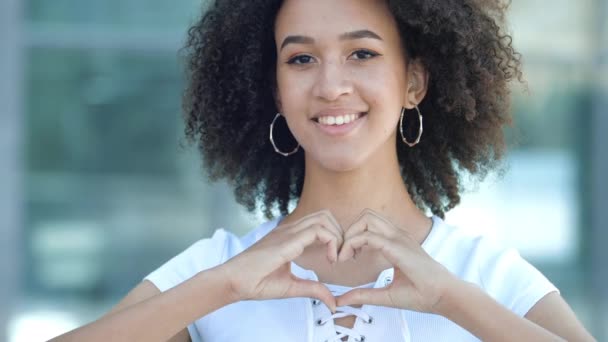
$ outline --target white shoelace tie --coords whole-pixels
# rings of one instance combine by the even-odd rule
[[[373,322],[373,318],[368,314],[361,309],[348,306],[342,306],[337,308],[337,312],[325,318],[322,318],[317,321],[317,325],[323,325],[330,321],[332,321],[337,318],[341,318],[349,316],[355,316],[360,319],[365,323],[370,324]],[[336,336],[329,340],[326,340],[327,342],[332,341],[339,341],[345,337],[354,337],[356,342],[361,342],[365,341],[365,336],[359,333],[353,329],[344,327],[339,325],[335,325]]]

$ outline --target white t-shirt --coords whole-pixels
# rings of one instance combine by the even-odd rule
[[[502,247],[487,237],[470,234],[461,229],[448,225],[439,217],[433,216],[433,226],[422,246],[427,253],[461,279],[477,285],[506,308],[523,317],[535,303],[550,292],[558,291],[556,287],[534,267],[522,258],[516,250]],[[339,341],[336,336],[345,336],[342,327],[335,325],[330,312],[324,304],[311,298],[292,298],[287,299],[260,301],[244,301],[231,304],[200,318],[187,327],[193,342],[211,342],[293,341],[310,342]],[[348,335],[350,342],[360,341],[363,335],[366,342],[429,341],[480,341],[469,332],[442,316],[392,308],[365,305],[358,309],[347,307],[341,311],[343,315],[357,316],[354,326]],[[259,226],[242,238],[219,228],[211,238],[200,240],[144,278],[153,283],[163,292],[185,281],[199,272],[221,264],[246,249],[276,227],[281,217]],[[362,286],[379,288],[390,284],[394,270],[390,268],[381,272],[375,283]],[[300,278],[319,280],[313,271],[304,269],[292,262],[292,273]],[[333,286],[332,290],[342,292],[346,289]]]

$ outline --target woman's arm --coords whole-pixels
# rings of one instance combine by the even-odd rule
[[[449,319],[484,341],[565,341],[596,341],[580,324],[568,306],[557,292],[551,293],[541,299],[529,312],[524,319],[518,316],[501,305],[475,285],[457,279],[440,301],[437,309],[437,313]]]
[[[167,291],[147,298],[141,291],[133,291],[114,309],[101,319],[51,340],[55,342],[72,341],[85,341],[89,342],[102,341],[166,341],[174,337],[175,342],[184,340],[184,328],[194,321],[226,305],[244,300],[258,300],[303,297],[318,298],[335,311],[335,299],[329,290],[319,282],[297,278],[291,272],[290,263],[302,253],[309,245],[322,243],[327,246],[327,261],[337,261],[337,246],[342,244],[342,231],[330,211],[323,210],[309,215],[292,224],[280,225],[245,251],[237,255],[220,265],[201,272]]]
[[[525,316],[526,318],[547,329],[559,335],[564,337],[569,341],[596,341],[587,331],[565,300],[556,292],[552,292],[540,300],[537,304],[533,306]]]
[[[522,318],[502,305],[476,285],[462,280],[453,274],[444,266],[429,256],[419,243],[402,229],[396,226],[376,212],[368,210],[347,231],[339,257],[340,261],[348,260],[364,247],[379,251],[395,267],[392,283],[386,287],[371,289],[361,288],[355,289],[337,298],[337,305],[368,304],[386,306],[435,314],[444,316],[484,341],[565,341],[595,341],[578,321],[568,306],[557,293],[551,293],[542,299]],[[500,279],[507,282],[502,286],[516,285],[508,283],[509,277],[504,275]],[[514,267],[512,263],[508,267]]]
[[[190,323],[232,302],[227,281],[221,272],[216,267],[199,273],[190,279],[167,291],[147,298],[143,291],[133,291],[115,308],[102,318],[96,321],[53,339],[52,342],[75,341],[163,341],[189,341],[189,335],[183,331]],[[130,306],[129,302],[138,302]]]
[[[124,298],[109,311],[106,315],[109,315],[122,310],[130,306],[141,302],[147,299],[160,294],[162,291],[152,282],[146,279],[129,292]],[[192,342],[187,328],[184,328],[176,335],[171,338],[168,342]]]

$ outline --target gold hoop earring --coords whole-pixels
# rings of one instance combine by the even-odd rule
[[[298,143],[298,145],[293,151],[289,152],[283,152],[279,150],[274,141],[273,135],[273,131],[274,125],[277,119],[281,116],[282,116],[281,113],[277,113],[272,122],[270,125],[270,131],[269,138],[272,145],[275,151],[276,152],[284,156],[285,157],[289,156],[295,153],[299,150],[300,145]]]
[[[407,141],[403,131],[403,120],[406,108],[402,106],[400,121],[400,125],[399,127],[401,136],[404,143],[411,147],[417,145],[420,141],[423,131],[423,119],[420,111],[417,105],[416,104],[415,108],[418,114],[419,120],[419,128],[417,137],[415,141],[411,143]]]

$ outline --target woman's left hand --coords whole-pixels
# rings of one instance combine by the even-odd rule
[[[430,257],[417,242],[405,231],[395,226],[385,218],[370,209],[366,209],[347,231],[344,237],[344,241],[338,257],[339,262],[351,259],[364,246],[379,251],[394,267],[393,282],[384,288],[364,289],[355,289],[337,298],[337,306],[364,304],[385,306],[430,313],[436,313],[440,302],[445,292],[458,279],[442,265]]]

